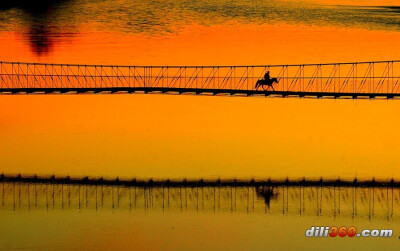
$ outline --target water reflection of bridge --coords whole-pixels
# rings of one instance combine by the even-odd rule
[[[200,181],[154,181],[150,180],[146,181],[131,180],[127,181],[82,178],[78,179],[50,177],[46,178],[10,176],[1,175],[0,182],[1,210],[13,210],[60,209],[64,210],[79,209],[106,210],[187,211],[259,213],[291,215],[306,215],[337,217],[341,216],[350,217],[384,218],[388,220],[396,218],[399,214],[400,198],[399,183],[392,181],[386,182],[368,181],[309,181],[303,180],[291,181],[287,180],[279,181],[240,181],[234,180]]]
[[[318,64],[244,66],[133,66],[99,65],[54,64],[7,62],[0,62],[0,93],[7,94],[55,94],[68,93],[72,94],[87,93],[166,93],[175,94],[257,96],[299,97],[358,98],[400,98],[400,61],[373,61],[365,62]],[[254,84],[269,70],[272,77],[276,77],[280,82],[274,85],[275,91],[256,89]]]

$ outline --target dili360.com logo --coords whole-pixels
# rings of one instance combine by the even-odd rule
[[[368,230],[370,229],[365,229],[360,232],[358,232],[356,227],[352,226],[347,228],[343,226],[339,228],[335,226],[325,226],[317,227],[313,226],[305,231],[305,236],[308,237],[347,237],[345,236],[352,237],[392,237],[393,233],[393,229],[382,229],[380,230],[376,229]]]

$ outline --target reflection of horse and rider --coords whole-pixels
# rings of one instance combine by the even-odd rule
[[[273,91],[275,91],[273,85],[273,83],[277,83],[280,81],[276,78],[270,78],[270,74],[269,71],[267,71],[264,76],[264,79],[261,79],[257,81],[255,87],[257,91],[260,86],[262,87],[264,91],[268,90],[269,87],[271,87]],[[265,90],[264,86],[268,86],[267,87]]]

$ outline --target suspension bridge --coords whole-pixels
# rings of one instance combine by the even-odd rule
[[[376,98],[395,99],[400,98],[400,59],[391,61],[379,61],[317,64],[276,65],[220,66],[134,66],[100,65],[57,64],[10,62],[0,61],[0,94],[95,94],[142,93],[165,94],[223,95],[232,96],[252,96],[334,98]],[[265,72],[270,72],[270,77],[276,77],[279,82],[274,84],[270,87],[263,86],[256,88],[256,82],[264,77]]]

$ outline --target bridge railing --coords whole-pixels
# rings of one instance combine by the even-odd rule
[[[339,93],[372,94],[377,93],[400,94],[400,61],[355,62],[351,63],[319,64],[287,65],[243,66],[128,66],[94,65],[53,64],[4,62],[0,62],[0,89],[27,88],[109,88],[124,87],[152,89],[219,90],[233,91],[238,90],[252,91],[256,89],[257,80],[262,79],[265,73],[269,70],[271,78],[276,77],[280,82],[273,85],[274,90],[284,92],[319,93]],[[258,90],[266,89],[271,87],[263,86]]]

